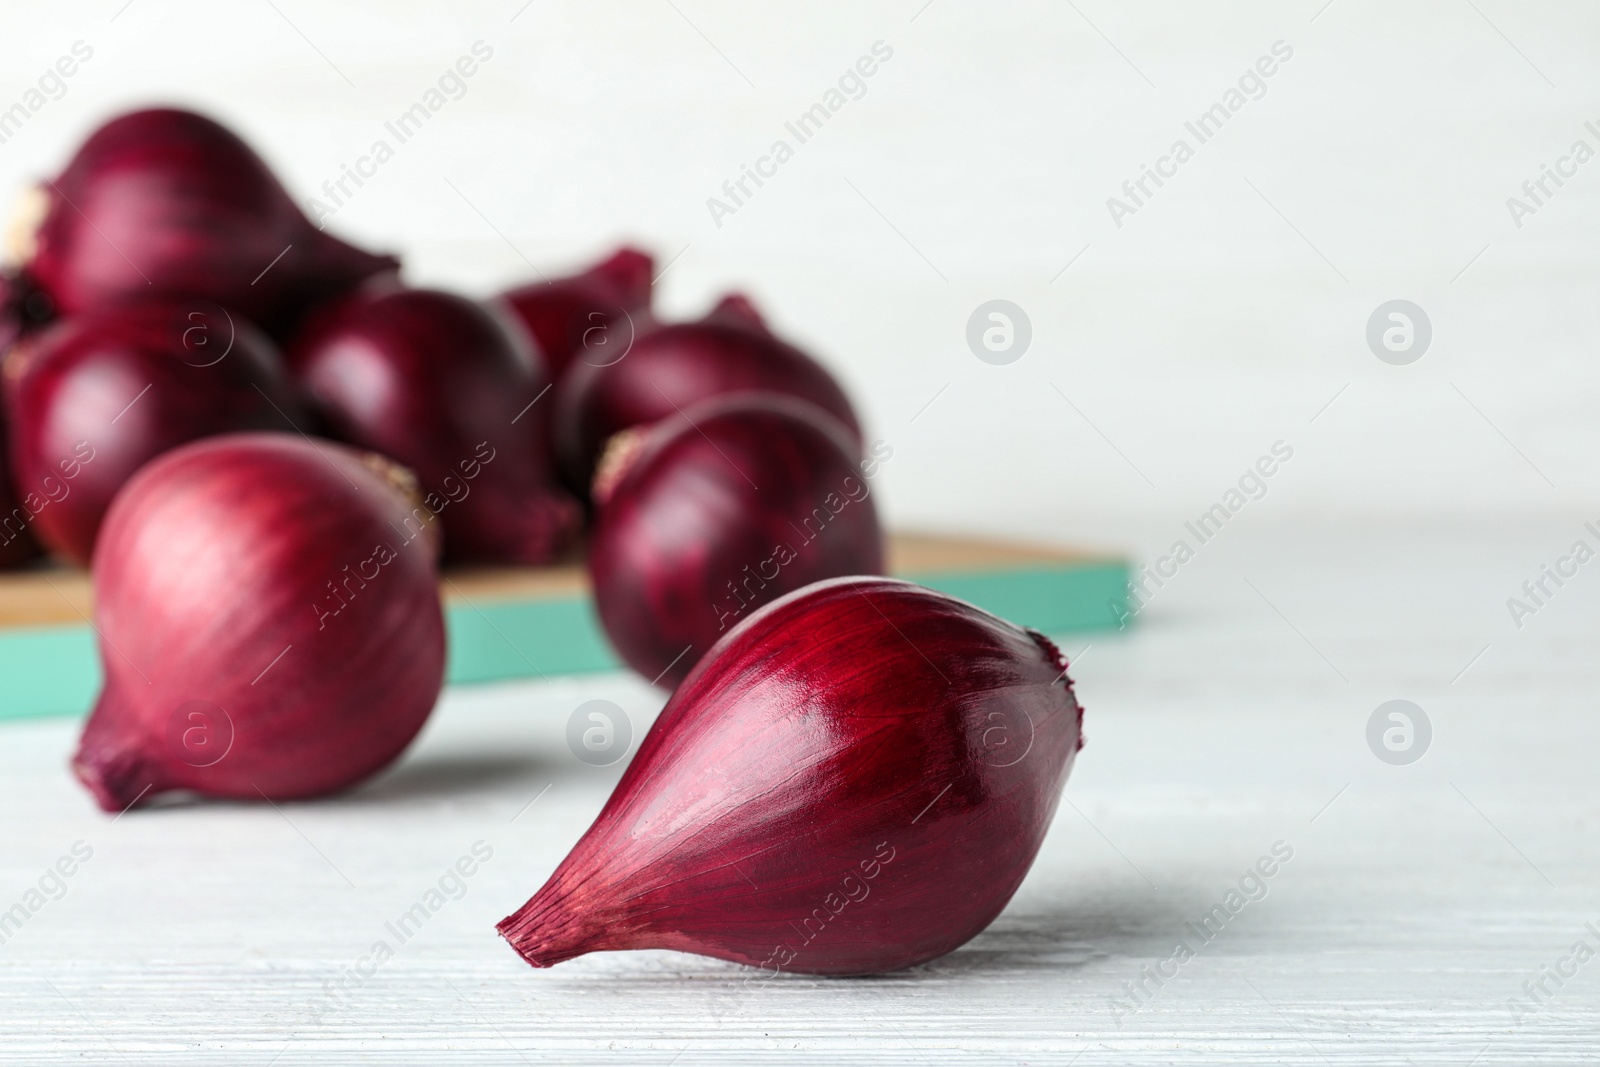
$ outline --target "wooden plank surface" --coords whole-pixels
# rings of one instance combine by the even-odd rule
[[[565,720],[582,700],[604,696],[625,708],[639,736],[662,698],[624,675],[453,691],[402,765],[342,798],[282,806],[178,803],[110,819],[95,811],[65,771],[74,724],[49,720],[0,725],[0,909],[12,906],[79,842],[94,854],[0,949],[0,1063],[444,1064],[955,1063],[1162,1064],[1592,1064],[1600,1060],[1600,959],[1587,962],[1519,1017],[1508,1004],[1600,926],[1599,592],[1580,577],[1519,631],[1507,621],[1505,601],[1549,547],[1571,542],[1566,524],[1512,532],[1459,526],[1389,532],[1310,525],[1269,532],[1233,527],[1165,586],[1130,633],[1069,641],[1088,739],[1041,857],[1014,902],[988,932],[950,957],[911,972],[867,980],[784,979],[748,987],[734,966],[666,952],[601,954],[539,972],[522,965],[491,928],[537,887],[598,811],[620,769],[584,766],[565,748]],[[391,921],[480,840],[494,855],[403,947],[329,1011],[323,992],[369,955]],[[1396,696],[1416,701],[1431,716],[1434,737],[1424,758],[1406,767],[1380,762],[1365,742],[1370,713]],[[1159,985],[1146,977],[1279,841],[1293,852],[1249,902]]]
[[[1102,554],[967,538],[909,534],[890,537],[888,559],[892,573],[977,572],[1108,559]],[[14,572],[0,572],[0,628],[79,623],[92,615],[92,593],[87,573],[77,568],[45,566]],[[446,603],[583,596],[588,592],[588,579],[581,562],[571,561],[544,568],[455,568],[444,572],[440,590]]]
[[[621,666],[596,618],[582,568],[571,564],[545,568],[447,570],[441,579],[447,626],[447,682],[465,684],[614,670]],[[921,536],[891,539],[891,559],[916,569],[897,569],[895,573],[952,594],[1018,623],[1053,632],[1105,629],[1117,626],[1126,612],[1128,582],[1126,562],[1113,557],[974,541]],[[99,687],[101,670],[89,624],[91,589],[83,572],[44,568],[0,577],[0,614],[29,624],[0,629],[0,720],[52,715],[80,715],[89,708]]]
[[[91,584],[87,572],[77,568],[45,565],[23,571],[0,572],[0,628],[29,627],[81,623],[92,616],[92,599]]]

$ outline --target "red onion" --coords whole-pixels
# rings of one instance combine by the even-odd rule
[[[558,389],[554,431],[557,457],[568,485],[587,490],[601,447],[618,431],[675,414],[696,401],[725,393],[760,390],[782,393],[812,402],[841,421],[860,445],[860,427],[846,395],[830,374],[812,358],[768,332],[745,298],[734,295],[700,321],[659,326],[638,337],[624,359],[603,366],[580,361],[573,364]]]
[[[572,541],[581,519],[581,509],[551,478],[545,420],[550,404],[538,363],[519,335],[482,305],[455,294],[376,283],[361,288],[317,315],[289,352],[291,370],[320,407],[336,436],[393,457],[416,472],[425,490],[427,510],[442,517],[447,555],[456,560],[534,565],[548,562]]]
[[[718,638],[754,609],[820,579],[883,572],[882,537],[868,481],[857,465],[855,444],[837,421],[811,404],[776,394],[736,394],[707,401],[649,427],[623,431],[597,478],[597,497],[603,497],[587,560],[598,612],[608,636],[626,662],[645,677],[675,686]]]
[[[777,971],[843,975],[878,973],[915,965],[949,952],[976,935],[999,914],[1028,871],[1048,828],[1081,737],[1081,713],[1060,654],[1048,640],[945,595],[889,578],[841,578],[812,585],[761,609],[720,640],[669,701],[596,821],[533,899],[497,927],[528,962],[542,968],[592,951],[661,948],[689,951]]]
[[[181,110],[157,109],[128,113],[102,126],[91,135],[58,178],[42,184],[37,230],[21,239],[29,270],[64,313],[73,314],[120,296],[151,293],[208,299],[231,307],[281,336],[311,303],[333,296],[368,276],[399,267],[394,257],[370,255],[318,230],[297,207],[261,159],[237,136],[209,118]]]
[[[141,469],[111,509],[94,563],[95,610],[105,681],[72,768],[105,810],[118,811],[165,790],[184,789],[218,797],[287,799],[327,793],[357,782],[393,761],[422,727],[442,685],[446,645],[436,573],[437,541],[412,525],[415,485],[407,473],[380,457],[280,433],[216,437],[171,452]]]
[[[636,329],[643,326],[649,312],[654,264],[650,255],[626,246],[587,271],[575,275],[532,284],[504,293],[502,299],[533,337],[544,356],[551,381],[559,382],[570,363],[581,353],[588,362],[609,363],[625,355]]]
[[[40,494],[47,502],[34,521],[37,534],[53,551],[74,562],[87,564],[103,517],[117,491],[142,464],[177,445],[218,433],[262,429],[294,430],[300,408],[272,342],[238,314],[205,302],[149,297],[104,306],[62,321],[19,343],[5,362],[13,467],[19,492]]]

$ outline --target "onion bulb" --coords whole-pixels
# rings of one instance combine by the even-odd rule
[[[1048,640],[945,595],[891,578],[840,578],[808,586],[761,609],[723,637],[670,698],[596,821],[535,895],[497,928],[529,964],[543,968],[596,950],[667,949],[698,953],[778,972],[842,975],[874,974],[912,966],[952,951],[984,929],[1012,898],[1040,848],[1081,740],[1081,712],[1060,654]]]
[[[308,307],[342,292],[368,276],[398,269],[394,257],[368,254],[321,231],[301,211],[258,155],[236,135],[208,117],[177,109],[151,109],[124,114],[100,127],[88,138],[58,177],[41,184],[13,228],[14,251],[63,314],[76,314],[111,300],[137,294],[198,298],[226,305],[283,337]]]
[[[501,297],[521,324],[531,333],[545,359],[550,381],[559,382],[568,366],[578,357],[603,365],[624,356],[636,331],[645,327],[649,313],[654,265],[649,254],[625,246],[602,262],[579,274],[526,285],[508,292]]]
[[[118,489],[147,461],[180,444],[218,433],[271,429],[292,432],[300,422],[301,403],[284,374],[278,350],[266,336],[236,313],[203,301],[141,297],[98,307],[61,321],[17,343],[5,362],[12,462],[18,491],[43,501],[32,524],[39,538],[60,557],[87,565],[102,519]]]
[[[94,616],[105,680],[72,767],[103,809],[115,812],[168,790],[190,790],[207,796],[275,800],[313,796],[351,786],[394,761],[425,723],[442,685],[446,649],[432,528],[413,522],[416,486],[408,473],[382,457],[280,433],[213,437],[170,452],[140,470],[111,507],[94,561]]]
[[[447,557],[476,563],[537,565],[549,562],[574,540],[582,516],[577,503],[553,480],[547,450],[548,385],[536,356],[521,336],[481,303],[443,291],[405,288],[381,281],[366,285],[317,314],[289,351],[290,368],[337,437],[392,457],[413,470],[423,486],[426,510],[442,519]]]
[[[828,371],[808,355],[771,334],[745,298],[732,295],[700,321],[660,325],[639,336],[623,358],[608,364],[575,361],[558,387],[554,432],[556,455],[564,480],[577,491],[586,492],[601,450],[613,435],[632,426],[651,423],[677,413],[698,401],[722,394],[761,390],[781,393],[809,401],[839,420],[860,447],[860,425],[846,395]]]
[[[825,578],[883,572],[883,541],[869,482],[858,465],[856,446],[837,421],[811,404],[778,394],[748,393],[714,398],[647,428],[639,427],[619,433],[596,480],[598,511],[587,562],[599,617],[623,659],[645,677],[674,687],[716,640],[747,614],[786,593]]]

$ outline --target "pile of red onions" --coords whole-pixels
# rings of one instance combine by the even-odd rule
[[[310,798],[353,786],[393,762],[422,728],[439,695],[447,663],[438,563],[535,567],[569,557],[584,538],[598,617],[621,657],[640,674],[676,690],[598,819],[540,891],[499,929],[535,967],[606,949],[674,948],[779,971],[864,975],[913,965],[953,950],[985,927],[1009,901],[1038,852],[1081,739],[1081,714],[1062,657],[1048,640],[939,593],[884,577],[884,540],[870,481],[886,451],[867,443],[847,393],[820,362],[777,334],[747,297],[729,294],[699,321],[660,323],[651,310],[654,259],[627,246],[575,274],[521,285],[488,302],[401,283],[398,259],[360,250],[316,228],[249,146],[209,117],[160,108],[123,115],[96,129],[58,176],[41,184],[18,223],[20,267],[0,276],[0,567],[35,566],[39,549],[91,569],[104,684],[71,766],[101,808],[119,812],[169,790],[240,799]]]

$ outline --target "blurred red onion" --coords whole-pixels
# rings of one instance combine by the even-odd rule
[[[644,329],[650,309],[653,261],[648,254],[626,246],[602,262],[579,274],[522,286],[500,297],[534,338],[545,359],[551,382],[559,382],[572,361],[581,355],[587,360],[602,364],[613,361],[628,349],[636,330]]]
[[[416,473],[426,493],[426,510],[443,520],[447,557],[471,562],[536,565],[548,562],[572,542],[582,517],[577,503],[551,479],[546,422],[551,402],[539,362],[518,331],[478,302],[442,291],[404,288],[382,280],[362,287],[318,314],[289,350],[290,369],[321,410],[335,436],[395,458]]]
[[[623,358],[602,366],[580,360],[573,364],[558,390],[554,428],[557,458],[567,484],[585,495],[601,449],[613,434],[636,425],[651,423],[679,412],[698,401],[722,394],[758,390],[782,393],[812,402],[839,420],[859,447],[862,432],[847,396],[827,370],[809,356],[771,334],[744,296],[732,295],[700,321],[659,326],[639,336]]]
[[[124,114],[94,131],[59,176],[40,185],[35,218],[22,220],[22,247],[27,269],[64,314],[77,314],[110,300],[137,294],[203,298],[229,306],[282,337],[309,306],[342,292],[368,276],[398,268],[396,258],[369,254],[318,230],[297,207],[262,160],[236,135],[211,119],[178,109],[153,109]]]
[[[268,338],[238,314],[201,300],[145,297],[105,305],[61,321],[15,345],[5,364],[12,469],[18,493],[38,495],[45,502],[32,523],[36,534],[52,551],[78,564],[88,563],[102,518],[119,488],[147,461],[180,444],[223,432],[270,429],[294,431],[301,404],[285,377],[278,352]]]
[[[711,399],[651,426],[624,431],[596,480],[599,511],[587,558],[597,609],[609,637],[625,661],[643,676],[673,688],[720,636],[753,610],[803,586],[825,578],[883,573],[883,543],[869,482],[858,465],[856,445],[836,420],[811,404],[778,394],[745,393]]]

